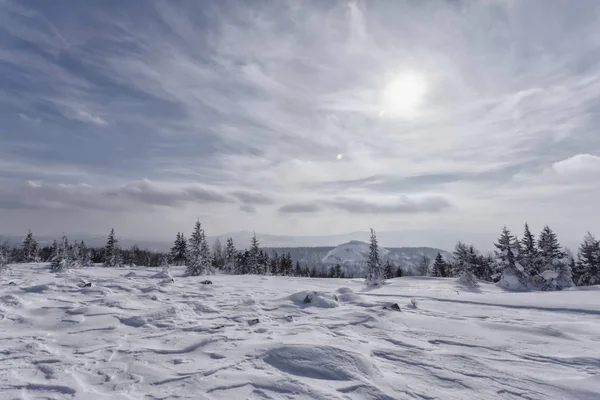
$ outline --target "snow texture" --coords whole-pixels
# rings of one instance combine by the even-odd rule
[[[201,277],[184,277],[184,267],[171,268],[172,283],[163,286],[154,269],[93,267],[74,270],[69,274],[49,274],[47,264],[25,264],[11,267],[0,276],[0,399],[384,399],[600,399],[600,287],[572,288],[556,292],[507,292],[496,285],[480,282],[469,292],[458,279],[422,277],[395,278],[378,288],[365,288],[363,279],[323,279],[220,275],[211,276],[214,285],[200,285]],[[419,307],[402,307],[402,312],[383,308],[392,304],[404,304],[415,298]],[[81,288],[81,282],[92,282],[92,287]]]

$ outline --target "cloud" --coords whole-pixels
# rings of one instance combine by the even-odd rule
[[[62,184],[56,185],[48,184],[38,181],[29,181],[15,188],[8,188],[4,187],[0,193],[0,209],[5,210],[59,210],[72,211],[95,210],[114,211],[118,209],[118,205],[108,199],[97,196],[97,193],[88,186],[84,184],[78,185]]]
[[[589,177],[594,177],[600,138],[597,133],[600,78],[598,15],[555,3],[543,6],[532,2],[472,2],[468,4],[416,2],[302,2],[283,0],[272,4],[216,2],[147,2],[142,5],[83,3],[77,7],[44,2],[0,1],[0,105],[3,127],[0,137],[1,202],[12,210],[0,215],[6,229],[20,229],[25,222],[43,225],[48,218],[35,219],[18,207],[55,207],[104,210],[106,220],[117,210],[152,210],[176,232],[178,223],[201,212],[219,231],[253,230],[260,221],[270,232],[308,234],[362,229],[365,224],[388,230],[402,222],[436,230],[440,222],[450,229],[476,231],[483,225],[502,226],[509,218],[534,220],[564,214],[563,193],[583,211],[591,201]],[[401,91],[390,90],[406,76],[420,76],[428,89],[413,113],[382,111],[391,104],[405,104]],[[319,218],[304,218],[291,225],[288,216],[294,213],[319,213]],[[145,224],[129,224],[131,232],[146,234]],[[90,187],[60,188],[59,184],[91,183]],[[542,216],[540,202],[556,201]],[[27,187],[18,182],[39,181],[42,187]],[[600,223],[580,215],[581,224]],[[64,218],[78,223],[79,214]],[[454,213],[437,213],[452,206]]]
[[[234,199],[221,193],[217,190],[196,185],[176,186],[146,180],[127,183],[117,188],[95,188],[87,184],[51,184],[40,181],[30,181],[16,187],[8,187],[1,191],[0,209],[27,209],[102,210],[123,211],[138,209],[142,206],[174,208],[197,204],[233,204]]]
[[[243,203],[249,205],[266,205],[273,204],[273,200],[261,193],[251,192],[242,190],[238,190],[231,193],[232,196],[236,198]]]
[[[215,190],[195,185],[176,187],[169,186],[162,184],[157,184],[147,179],[141,181],[129,183],[118,189],[108,192],[108,195],[132,199],[150,205],[172,207],[180,206],[189,203],[207,204],[210,203],[230,203],[234,201],[231,198]]]
[[[107,121],[101,118],[102,117],[95,116],[86,111],[80,110],[78,110],[74,118],[80,120],[78,121],[90,123],[101,126],[107,125]]]
[[[244,204],[240,205],[240,210],[246,213],[249,213],[253,214],[257,212],[257,211],[256,207],[250,204]]]
[[[579,154],[554,163],[551,168],[558,174],[562,176],[570,176],[590,174],[600,174],[600,157],[589,154]]]
[[[315,203],[292,203],[279,207],[278,212],[283,214],[310,213],[314,213],[318,212],[322,210],[322,208],[319,204]]]
[[[403,214],[426,213],[435,213],[451,207],[451,203],[445,198],[441,196],[429,196],[411,197],[404,195],[397,199],[382,201],[372,201],[360,198],[337,197],[333,199],[325,199],[320,202],[308,202],[287,204],[279,208],[279,212],[283,214],[308,213],[315,213],[323,210],[324,206],[334,209],[356,214]]]
[[[398,200],[391,202],[373,202],[358,198],[349,198],[341,197],[327,202],[332,206],[349,213],[364,214],[402,214],[425,213],[435,213],[451,207],[451,203],[445,198],[441,196],[430,196],[418,198],[411,198],[407,196],[401,196]]]

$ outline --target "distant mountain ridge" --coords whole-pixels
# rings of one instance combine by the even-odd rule
[[[305,247],[290,247],[268,248],[269,254],[290,254],[293,260],[298,261],[302,264],[314,267],[321,271],[326,271],[336,264],[340,264],[346,276],[364,276],[369,249],[369,244],[361,241],[351,241],[337,246]],[[379,247],[382,262],[390,261],[396,267],[401,267],[409,274],[416,273],[415,269],[424,256],[433,261],[439,252],[446,260],[452,260],[452,254],[440,249],[429,247]]]
[[[369,230],[336,235],[308,236],[276,235],[256,233],[259,242],[262,247],[277,248],[302,248],[307,247],[311,248],[328,247],[333,248],[341,244],[356,241],[368,242],[370,234]],[[450,249],[454,247],[455,241],[450,234],[442,231],[438,232],[431,232],[411,230],[404,231],[385,231],[377,232],[379,244],[385,248],[416,247],[431,243],[439,243],[443,237],[442,243],[448,243],[441,248]],[[141,248],[158,251],[167,251],[173,246],[173,241],[168,239],[152,239],[136,238],[120,236],[117,230],[117,237],[123,247],[130,247],[136,245]],[[249,247],[251,239],[254,233],[249,231],[239,231],[208,237],[211,244],[218,238],[223,245],[229,237],[233,239],[235,246],[240,249]],[[84,240],[88,246],[97,247],[104,246],[106,242],[107,235],[79,233],[71,233],[67,235],[70,240]],[[49,235],[36,235],[34,230],[34,235],[41,245],[51,244],[55,240],[59,240],[63,234]],[[24,238],[24,234],[20,235],[0,235],[0,243],[5,241],[11,244],[20,244]],[[173,235],[174,241],[176,231]]]

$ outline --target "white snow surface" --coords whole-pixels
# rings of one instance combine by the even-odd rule
[[[482,281],[474,286],[464,286],[454,279],[418,277],[396,278],[379,288],[366,288],[362,279],[323,279],[221,275],[211,276],[212,285],[199,284],[206,277],[184,277],[184,267],[172,267],[170,274],[175,281],[166,283],[164,275],[143,267],[115,269],[96,267],[51,274],[45,264],[15,265],[0,276],[0,399],[457,399],[600,399],[600,286],[554,292],[513,293]],[[416,299],[417,308],[405,307],[412,298]],[[401,312],[389,308],[394,302],[400,305]],[[93,286],[84,288],[81,282],[91,282]],[[303,302],[308,294],[313,301]]]

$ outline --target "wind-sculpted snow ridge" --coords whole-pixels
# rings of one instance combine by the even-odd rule
[[[483,282],[468,286],[458,280],[417,277],[395,279],[378,288],[366,288],[362,279],[324,279],[211,275],[212,286],[200,284],[204,277],[184,277],[184,267],[175,267],[168,274],[147,268],[88,268],[57,274],[49,273],[47,264],[15,265],[0,276],[0,398],[17,399],[473,399],[600,399],[600,286],[559,292],[513,293]],[[416,307],[407,306],[414,297]]]

